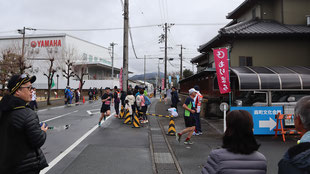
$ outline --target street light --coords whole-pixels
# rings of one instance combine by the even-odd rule
[[[56,75],[57,79],[57,93],[58,91],[58,86],[59,82],[58,84],[59,80],[59,75],[58,74]]]

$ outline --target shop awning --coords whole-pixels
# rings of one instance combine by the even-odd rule
[[[239,83],[239,91],[248,91],[255,90],[266,91],[270,90],[275,91],[284,90],[282,91],[292,90],[296,91],[301,90],[305,90],[310,91],[310,67],[297,66],[289,67],[280,66],[274,67],[250,67],[244,66],[246,67],[232,67],[231,69],[233,73],[237,76]]]

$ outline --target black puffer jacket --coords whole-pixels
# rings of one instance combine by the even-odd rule
[[[48,166],[44,155],[40,148],[44,143],[46,139],[46,133],[41,130],[38,117],[36,113],[31,109],[26,107],[26,102],[21,99],[11,95],[7,95],[1,100],[0,105],[0,172],[1,174],[22,173],[26,173],[30,171],[38,171]]]

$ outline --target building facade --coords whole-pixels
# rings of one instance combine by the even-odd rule
[[[21,55],[23,42],[24,42],[24,57],[28,65],[31,65],[31,68],[26,70],[26,73],[38,76],[34,86],[40,89],[47,89],[47,77],[43,74],[47,74],[51,63],[50,59],[54,58],[53,67],[56,71],[53,80],[55,85],[54,85],[53,89],[64,89],[67,85],[67,79],[63,75],[63,70],[67,71],[68,69],[65,62],[69,60],[73,64],[72,69],[75,73],[79,73],[79,67],[82,66],[86,68],[87,75],[84,76],[85,83],[83,88],[95,87],[99,88],[108,86],[111,87],[119,85],[118,75],[120,71],[120,67],[114,67],[114,78],[111,77],[112,71],[111,55],[108,48],[89,42],[67,34],[43,34],[39,35],[26,35],[24,39],[20,36],[16,36],[0,37],[0,49],[2,53],[6,50],[10,49]],[[70,78],[69,86],[73,88],[79,88],[79,82],[75,76]]]

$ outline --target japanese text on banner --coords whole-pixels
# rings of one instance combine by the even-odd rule
[[[218,49],[214,49],[213,51],[215,63],[217,75],[219,90],[220,88],[220,93],[223,94],[231,92],[229,77],[228,58],[228,52],[227,48],[222,48]]]

